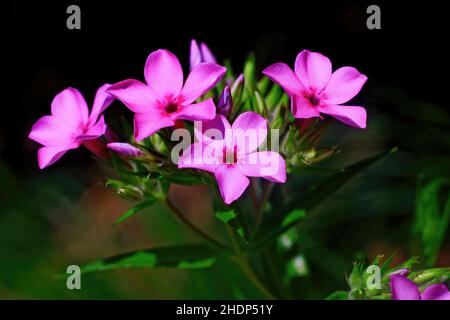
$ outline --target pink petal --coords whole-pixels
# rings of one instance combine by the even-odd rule
[[[113,142],[114,143],[109,143],[107,144],[107,148],[121,155],[128,157],[140,157],[145,154],[142,150],[132,145],[127,143]]]
[[[223,141],[226,137],[229,141],[231,146],[231,141],[232,135],[231,126],[226,117],[220,114],[216,114],[216,117],[212,120],[195,123],[194,128],[194,133],[197,140],[198,141],[204,144],[210,143],[216,141]],[[221,145],[223,148],[223,143]],[[228,137],[225,136],[228,135]]]
[[[196,41],[196,40],[193,39],[191,42],[190,51],[190,69],[193,69],[194,67],[202,62],[202,57],[201,52]]]
[[[53,116],[43,116],[34,124],[29,135],[29,138],[43,145],[51,146],[65,144],[74,142],[78,130],[68,125],[60,119]]]
[[[191,104],[183,106],[179,106],[178,110],[176,114],[176,119],[190,120],[193,121],[200,120],[198,121],[205,120],[209,120],[214,119],[216,112],[216,108],[212,98],[203,101],[195,104]]]
[[[324,106],[320,106],[318,110],[322,113],[327,114],[350,126],[364,129],[366,126],[366,117],[367,119],[366,111],[363,107],[355,106],[331,105]]]
[[[105,134],[106,129],[106,125],[104,120],[104,116],[101,116],[101,117],[98,122],[94,125],[87,129],[85,133],[77,137],[77,141],[89,140],[96,139],[104,134]]]
[[[249,185],[249,179],[245,175],[241,173],[239,169],[235,166],[222,165],[215,172],[215,177],[218,183],[219,188],[221,195],[223,199],[226,204],[230,204],[241,196]]]
[[[273,182],[282,183],[286,182],[286,168],[285,161],[278,153],[271,151],[265,151],[261,152],[257,152],[247,155],[238,165],[239,170],[246,176],[255,177],[260,177],[264,178]]]
[[[159,50],[152,52],[149,56],[146,62],[144,73],[146,81],[151,90],[159,97],[164,99],[169,97],[176,98],[179,94],[183,85],[183,73],[182,68],[178,59],[174,54],[167,50],[159,49]]]
[[[308,99],[307,100],[304,96],[298,95],[296,95],[291,98],[291,110],[295,118],[300,118],[302,119],[316,117],[320,117],[320,113],[317,107],[312,105]]]
[[[232,126],[233,134],[233,140],[237,147],[238,154],[247,154],[256,150],[259,146],[263,144],[267,137],[267,121],[262,116],[255,112],[249,111],[241,114],[237,117]]]
[[[64,155],[65,152],[71,149],[74,149],[79,147],[79,143],[71,143],[71,144],[55,146],[49,146],[41,147],[38,151],[38,162],[40,169],[43,169],[48,166],[54,163],[55,162]]]
[[[178,161],[178,168],[191,168],[203,170],[214,173],[218,166],[218,160],[221,155],[218,151],[200,143],[194,143],[189,146],[182,154]]]
[[[128,79],[113,85],[107,90],[107,92],[124,103],[129,109],[136,113],[143,113],[148,112],[156,108],[157,103],[155,95],[152,92],[147,85],[137,80],[132,79]]]
[[[94,124],[103,111],[112,103],[114,99],[107,91],[111,86],[110,84],[105,84],[102,86],[97,90],[93,105],[89,119],[91,124]]]
[[[391,275],[390,278],[390,284],[392,296],[392,300],[420,300],[420,294],[417,285],[406,277],[399,275]]]
[[[447,287],[443,284],[435,284],[429,286],[425,289],[421,295],[423,301],[424,300],[450,300],[450,293]]]
[[[358,70],[352,67],[342,67],[334,72],[328,85],[323,92],[322,99],[328,104],[340,104],[348,102],[351,99],[358,94],[367,79],[367,77],[359,72]]]
[[[51,107],[51,111],[54,116],[64,122],[68,125],[74,127],[78,127],[87,123],[88,119],[88,107],[84,98],[78,90],[69,87],[56,95],[52,102]]]
[[[176,123],[169,117],[161,114],[157,112],[152,112],[150,113],[136,113],[134,119],[134,134],[136,141],[140,141],[146,138],[154,133],[160,129],[166,127],[172,126]]]
[[[204,43],[201,43],[201,50],[202,58],[202,62],[215,63],[217,63],[217,61],[215,57],[212,53],[208,46]]]
[[[290,67],[284,63],[276,63],[264,69],[262,73],[268,77],[282,87],[286,92],[290,96],[297,95],[302,93],[306,90],[302,84]]]
[[[330,80],[332,73],[332,66],[330,60],[325,56],[319,53],[315,52],[311,52],[307,50],[303,50],[296,58],[295,67],[295,72],[297,76],[306,88],[308,88],[310,92],[315,93],[319,93],[326,87]]]
[[[189,104],[193,102],[208,91],[218,83],[226,72],[226,68],[212,63],[200,63],[192,69],[180,94],[181,99],[183,104]]]

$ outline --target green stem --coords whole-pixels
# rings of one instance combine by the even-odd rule
[[[234,257],[235,262],[241,269],[247,277],[253,284],[267,299],[274,300],[277,298],[272,294],[261,280],[252,266],[251,263],[246,255],[239,255]]]
[[[231,258],[240,268],[250,281],[266,298],[271,300],[275,300],[276,298],[265,285],[260,279],[253,267],[249,258],[242,250],[239,245],[237,241],[236,236],[233,230],[227,225],[227,230],[235,251],[236,255]]]
[[[216,247],[228,253],[232,252],[229,248],[218,241],[211,237],[201,230],[199,229],[192,223],[187,219],[184,216],[168,198],[167,197],[165,202],[169,209],[186,225],[198,235]]]
[[[256,219],[255,228],[253,234],[253,238],[255,237],[258,232],[262,222],[264,207],[269,197],[271,192],[274,185],[274,183],[272,182],[266,182],[262,194],[261,199],[255,207],[255,213]]]

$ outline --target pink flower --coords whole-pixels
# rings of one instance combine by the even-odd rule
[[[364,108],[359,106],[343,106],[342,104],[347,102],[357,95],[368,78],[353,67],[343,67],[332,73],[332,66],[330,60],[322,54],[305,50],[298,54],[295,63],[295,72],[287,65],[283,63],[276,63],[266,68],[263,73],[282,87],[291,98],[291,108],[293,115],[297,118],[302,118],[321,117],[321,114],[327,114],[350,126],[361,128],[366,128],[366,112]]]
[[[51,104],[51,115],[41,117],[33,126],[29,135],[29,138],[43,145],[38,151],[38,159],[39,167],[42,169],[54,163],[68,150],[78,148],[82,143],[96,139],[105,133],[106,127],[103,116],[98,119],[102,112],[110,105],[113,99],[106,92],[110,85],[106,84],[99,88],[96,94],[90,116],[87,104],[85,100],[79,91],[73,88],[68,88],[56,95]]]
[[[177,57],[169,51],[160,49],[150,54],[145,65],[144,74],[147,84],[131,79],[120,82],[111,86],[108,92],[116,98],[120,100],[135,113],[134,122],[134,131],[135,139],[139,141],[151,135],[162,128],[173,126],[176,120],[212,120],[215,115],[215,107],[212,98],[198,103],[192,103],[212,88],[222,77],[226,73],[226,68],[210,63],[201,63],[192,69],[183,87],[183,72]]]
[[[392,300],[450,300],[450,292],[444,284],[435,284],[431,285],[424,289],[422,293],[419,290],[418,286],[414,282],[410,280],[403,274],[395,274],[390,276],[390,284],[392,295]]]
[[[203,62],[212,63],[217,63],[216,59],[208,47],[205,43],[201,43],[199,47],[195,39],[191,41],[190,52],[190,68],[192,69],[197,65]]]
[[[190,145],[180,158],[178,164],[178,168],[195,168],[213,173],[218,183],[221,195],[225,203],[229,204],[241,196],[250,183],[248,177],[261,177],[274,182],[281,183],[286,182],[286,171],[284,159],[277,153],[273,151],[257,151],[258,147],[263,144],[267,136],[267,121],[255,112],[245,112],[238,116],[232,126],[224,116],[218,114],[214,120],[203,122],[201,131],[196,128],[195,133],[199,142]]]

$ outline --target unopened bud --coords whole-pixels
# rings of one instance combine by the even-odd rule
[[[231,91],[230,86],[227,85],[223,90],[219,99],[218,106],[217,104],[218,112],[218,113],[224,115],[225,117],[229,116],[232,110],[233,106]]]
[[[144,194],[143,195],[143,191],[138,188],[134,186],[124,186],[118,189],[117,188],[117,193],[121,196],[127,199],[136,200],[138,200],[142,198]]]

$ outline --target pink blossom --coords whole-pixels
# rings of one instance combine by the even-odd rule
[[[191,41],[190,52],[190,68],[192,69],[197,65],[203,62],[210,63],[217,63],[216,59],[208,47],[205,43],[201,43],[199,47],[195,39]]]
[[[390,284],[392,295],[392,300],[450,300],[450,292],[444,284],[434,284],[427,287],[421,292],[419,291],[419,287],[412,281],[407,278],[404,274],[395,274],[390,276]]]
[[[359,106],[348,106],[340,105],[347,102],[357,95],[368,78],[353,67],[341,67],[332,74],[332,66],[330,60],[325,56],[319,53],[304,50],[298,54],[295,63],[295,72],[287,65],[283,63],[276,63],[266,68],[263,73],[275,82],[280,85],[291,98],[291,108],[293,115],[297,118],[321,117],[321,114],[327,114],[350,126],[361,128],[366,128],[366,112],[364,108]]]
[[[201,63],[192,69],[183,86],[183,72],[180,64],[176,56],[167,50],[160,49],[150,54],[145,65],[144,74],[147,84],[133,79],[125,80],[111,86],[108,92],[116,98],[120,100],[135,113],[134,122],[134,131],[135,139],[139,141],[151,135],[160,129],[166,127],[174,126],[176,120],[210,120],[214,118],[216,109],[212,98],[194,104],[196,100],[217,84],[226,72],[226,68],[212,63]]]
[[[103,116],[99,117],[104,110],[110,105],[113,99],[106,92],[110,85],[106,84],[99,88],[96,94],[90,115],[89,113],[88,106],[84,98],[79,91],[73,88],[68,88],[56,95],[51,104],[51,115],[41,117],[33,126],[29,135],[29,138],[43,145],[38,151],[38,159],[39,167],[42,169],[52,164],[64,155],[66,151],[77,148],[82,144],[91,140],[97,139],[105,133],[106,127]]]
[[[270,181],[281,183],[286,182],[286,175],[285,160],[275,151],[257,151],[267,138],[267,121],[255,112],[245,112],[238,116],[232,126],[223,115],[218,114],[214,120],[202,122],[202,131],[195,130],[196,138],[201,142],[192,143],[185,151],[178,162],[178,168],[195,168],[213,173],[218,183],[221,195],[225,203],[229,204],[240,197],[249,185],[249,177],[261,177]]]

